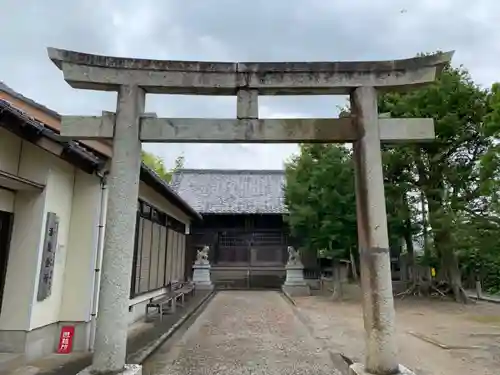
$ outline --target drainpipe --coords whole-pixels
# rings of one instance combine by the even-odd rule
[[[93,353],[96,329],[96,321],[98,305],[100,280],[101,274],[100,275],[101,268],[105,227],[106,213],[106,207],[107,171],[101,173],[97,173],[97,175],[100,179],[101,184],[100,201],[99,213],[98,230],[97,242],[93,257],[94,259],[94,264],[92,288],[92,294],[90,318],[90,331],[88,335],[87,349]]]

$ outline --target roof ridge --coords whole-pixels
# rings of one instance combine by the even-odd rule
[[[42,104],[22,94],[11,87],[4,82],[0,80],[0,90],[17,99],[45,113],[58,119],[62,116],[57,112]]]
[[[33,118],[24,111],[18,108],[7,100],[0,99],[0,104],[4,103],[15,110],[21,116],[34,124],[39,124],[43,127],[44,131],[43,135],[52,134],[56,135],[54,141],[61,143],[67,143],[85,151],[97,159],[101,158],[98,151],[78,141],[62,141],[59,131],[46,127],[44,123]],[[191,206],[165,181],[153,170],[141,161],[141,174],[143,169],[152,179],[154,183],[161,186],[161,189],[175,199],[186,210],[195,217],[201,219],[200,214]],[[22,101],[30,106],[35,107],[44,111],[54,112],[60,119],[60,115],[56,112],[28,98],[12,89],[2,81],[0,81],[0,90],[21,101]]]
[[[209,173],[230,174],[246,173],[253,174],[284,174],[286,169],[206,169],[186,168],[182,168],[184,169],[179,169],[174,172],[175,174],[192,173],[200,173],[200,174],[204,173],[209,174]]]

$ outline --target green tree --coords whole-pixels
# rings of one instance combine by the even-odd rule
[[[173,174],[177,170],[182,169],[184,165],[184,156],[177,157],[174,163],[174,168],[170,171],[166,168],[162,159],[152,153],[142,150],[141,152],[142,162],[157,173],[164,181],[170,182]]]
[[[463,289],[457,251],[456,232],[461,223],[469,221],[467,212],[478,208],[485,199],[485,186],[491,183],[490,178],[495,174],[494,139],[496,133],[493,105],[498,102],[492,97],[493,93],[476,85],[464,68],[454,68],[447,66],[440,77],[435,83],[418,90],[402,93],[390,93],[379,96],[379,112],[390,112],[392,117],[426,117],[435,119],[436,140],[428,144],[406,145],[398,148],[397,153],[405,156],[405,173],[409,190],[413,186],[421,192],[426,204],[435,255],[439,261],[440,276],[449,283],[457,301],[467,301],[467,297]]]
[[[379,113],[388,113],[393,117],[422,117],[435,119],[436,140],[428,143],[382,147],[386,202],[391,250],[398,251],[403,240],[410,256],[410,264],[414,264],[413,241],[416,235],[423,236],[427,263],[438,268],[438,278],[447,282],[457,301],[468,301],[462,285],[462,272],[474,272],[483,274],[487,290],[500,290],[500,247],[494,239],[500,228],[500,147],[498,142],[500,126],[500,85],[496,84],[489,90],[476,85],[463,67],[455,68],[447,65],[436,83],[405,93],[387,93],[379,95]],[[345,257],[347,252],[356,248],[355,211],[352,169],[349,151],[342,147],[329,145],[301,145],[301,153],[287,165],[286,201],[290,211],[289,221],[292,232],[306,250],[326,253],[334,258]],[[342,114],[349,114],[347,109]]]
[[[286,172],[287,183],[285,193],[285,201],[289,210],[289,223],[292,234],[298,241],[305,251],[313,251],[321,257],[332,259],[335,269],[340,259],[350,259],[355,268],[358,253],[357,248],[356,204],[352,152],[341,145],[313,145],[301,145],[300,154],[292,159],[287,165]],[[391,251],[396,254],[400,252],[402,240],[406,240],[412,250],[412,238],[418,229],[413,218],[415,211],[413,207],[414,199],[407,195],[408,181],[407,160],[402,159],[402,154],[388,148],[384,153],[384,167],[387,214]]]
[[[350,152],[344,146],[314,144],[300,146],[301,153],[286,164],[286,176],[285,201],[289,211],[289,224],[292,235],[300,245],[303,251],[313,252],[322,257],[332,259],[336,277],[338,273],[339,260],[349,258],[351,253],[356,252],[357,243],[356,236],[356,209],[354,189],[354,177]],[[335,288],[335,293],[340,293],[338,281]]]

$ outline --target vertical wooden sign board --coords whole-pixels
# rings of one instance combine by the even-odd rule
[[[51,295],[54,268],[55,264],[55,258],[57,246],[58,229],[59,219],[57,215],[52,212],[48,212],[47,215],[42,254],[37,297],[38,302],[44,300]]]

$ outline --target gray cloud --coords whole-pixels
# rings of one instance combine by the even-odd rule
[[[456,49],[454,64],[464,64],[478,83],[488,86],[500,77],[500,43],[500,2],[493,0],[421,0],[417,2],[408,0],[351,1],[297,0],[210,0],[185,2],[161,0],[64,1],[60,0],[0,0],[3,11],[0,15],[0,30],[3,36],[0,58],[1,79],[20,92],[62,113],[81,114],[98,114],[103,110],[114,110],[116,98],[114,93],[89,92],[71,89],[63,80],[61,74],[48,60],[45,48],[51,46],[103,54],[166,59],[284,61],[391,59],[409,57],[419,52]],[[165,158],[167,165],[171,165],[175,157],[183,153],[188,167],[261,168],[280,168],[285,157],[297,149],[292,145],[180,145],[164,144],[144,146]],[[148,95],[147,111],[156,111],[160,116],[193,117],[233,117],[235,113],[235,98],[160,96]],[[344,103],[345,98],[331,97],[266,98],[260,100],[260,115],[270,117],[329,117],[337,114],[337,106]]]

